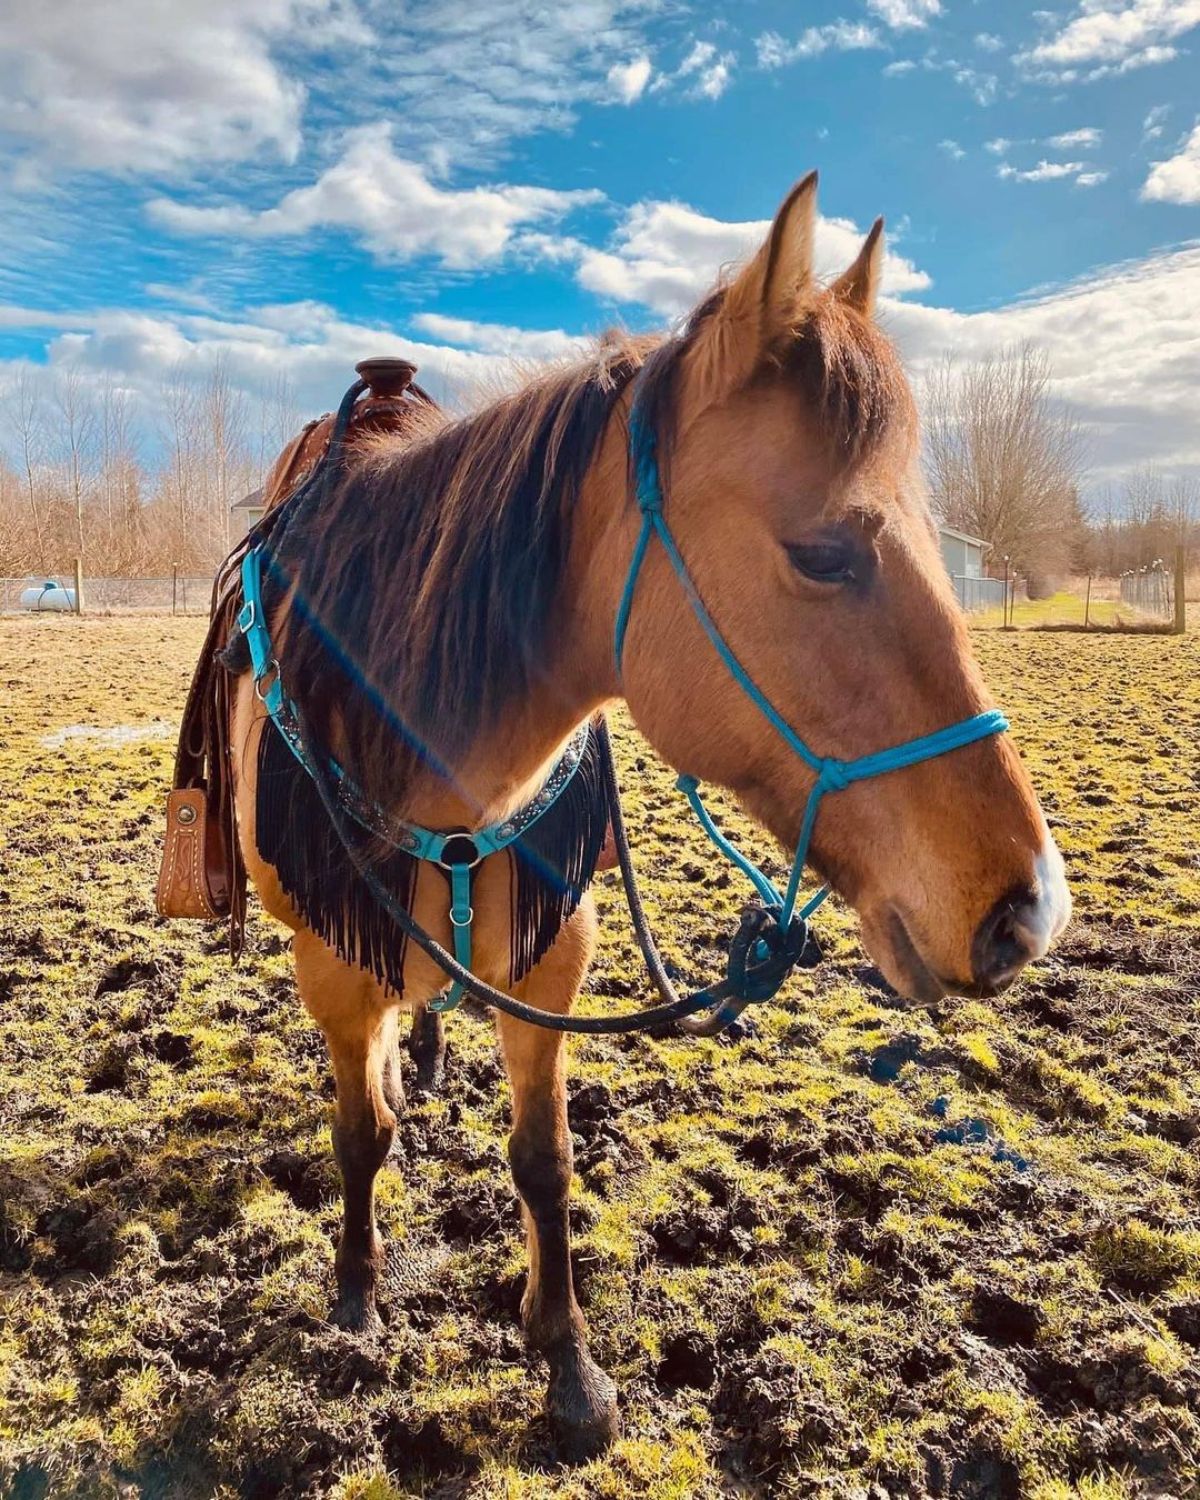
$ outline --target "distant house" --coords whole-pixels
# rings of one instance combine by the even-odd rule
[[[960,605],[968,612],[1002,606],[1005,598],[1005,585],[1003,580],[986,577],[985,556],[992,545],[984,540],[945,525],[939,525],[939,538],[944,564],[951,577]]]
[[[981,578],[985,576],[984,557],[990,546],[986,541],[944,525],[939,525],[939,536],[944,563],[951,577]]]
[[[241,523],[240,534],[246,534],[265,513],[263,490],[259,487],[232,504],[231,510],[235,524],[233,530],[237,531],[237,522]]]

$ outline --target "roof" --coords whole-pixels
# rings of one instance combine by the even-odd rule
[[[248,510],[264,508],[263,491],[261,487],[252,491],[233,503],[231,510]]]
[[[986,550],[990,550],[992,544],[981,538],[963,532],[940,522],[938,526],[939,535],[951,537],[969,544],[978,546]]]

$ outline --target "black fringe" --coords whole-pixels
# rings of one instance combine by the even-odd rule
[[[406,939],[364,886],[328,820],[310,776],[301,767],[272,721],[264,725],[259,751],[256,808],[256,845],[261,856],[276,869],[283,888],[310,928],[343,959],[373,974],[378,982],[402,997]],[[379,841],[360,829],[347,815],[346,826],[362,837],[362,850],[371,855],[375,874],[398,903],[411,910],[417,862],[403,851],[389,850],[380,857]]]
[[[552,807],[511,846],[512,890],[510,978],[514,984],[528,973],[552,946],[563,923],[572,915],[593,878],[609,821],[599,736],[592,726],[577,772]]]
[[[344,959],[373,974],[388,990],[402,997],[406,938],[366,890],[327,819],[312,781],[297,761],[273,723],[266,722],[260,742],[256,808],[256,845],[261,856],[277,870],[282,887],[310,928]],[[545,955],[591,883],[605,836],[608,813],[599,738],[593,727],[574,776],[551,808],[509,849],[512,882],[510,982],[516,984]],[[379,840],[360,830],[363,851],[371,853],[376,874],[397,902],[411,911],[418,861],[398,850],[379,856]],[[349,816],[346,827],[358,830]]]

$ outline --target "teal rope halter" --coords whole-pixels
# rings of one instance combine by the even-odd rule
[[[636,391],[629,421],[629,439],[637,502],[642,520],[617,614],[614,643],[617,672],[621,676],[624,646],[639,576],[652,539],[657,536],[703,630],[736,683],[816,777],[805,806],[790,876],[784,893],[717,828],[700,797],[697,779],[683,774],[676,781],[712,842],[746,875],[783,933],[790,930],[794,920],[805,923],[829,894],[827,886],[816,892],[797,912],[796,907],[821,799],[850,785],[929,760],[1006,730],[1009,723],[999,710],[988,710],[932,733],[850,761],[817,755],[784,719],[734,654],[705,606],[663,515],[664,499],[653,428],[642,417]]]

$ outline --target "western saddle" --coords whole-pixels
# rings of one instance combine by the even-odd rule
[[[246,874],[238,841],[230,740],[231,684],[244,665],[230,649],[241,599],[240,570],[243,556],[274,529],[292,501],[320,479],[335,428],[335,415],[327,414],[307,424],[278,457],[264,484],[264,514],[221,564],[213,586],[209,626],[185,704],[167,810],[166,834],[155,901],[160,915],[230,921],[230,954],[238,958],[243,948],[246,904]],[[344,439],[349,452],[367,436],[384,433],[404,435],[421,409],[437,405],[413,379],[417,366],[399,358],[372,358],[354,366],[359,377]]]

